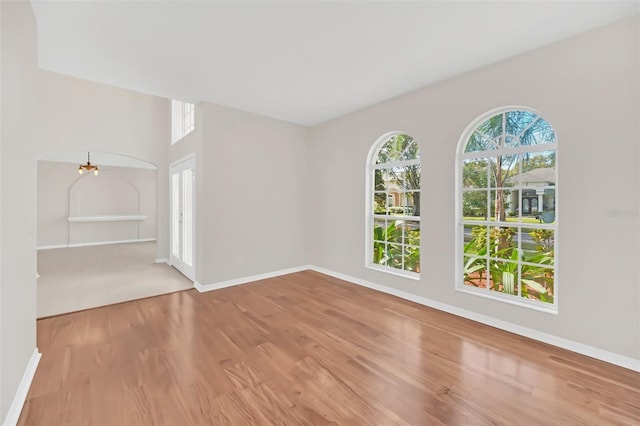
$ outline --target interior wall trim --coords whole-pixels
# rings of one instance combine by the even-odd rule
[[[194,281],[194,287],[200,292],[205,292],[248,283],[279,276],[299,272],[310,269],[309,264],[304,266],[294,267],[261,274],[250,276],[208,284],[202,284],[197,281]]]
[[[640,359],[633,358],[553,335],[474,312],[405,292],[389,287],[320,267],[311,265],[309,269],[326,275],[392,295],[467,319],[487,325],[541,342],[584,355],[615,365],[635,371],[640,373]]]
[[[9,410],[3,424],[5,426],[15,426],[18,421],[36,371],[41,357],[41,354],[36,347],[28,363]]]
[[[442,311],[522,336],[590,357],[640,373],[640,360],[553,335],[529,328],[440,302],[405,292],[389,287],[324,268],[312,265],[307,265],[277,271],[209,284],[202,284],[195,281],[194,286],[200,293],[248,283],[306,270],[310,270],[354,284],[362,286]]]

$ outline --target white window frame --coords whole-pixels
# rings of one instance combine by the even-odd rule
[[[373,197],[375,185],[375,173],[376,168],[388,168],[397,165],[421,164],[421,159],[412,160],[401,162],[394,162],[386,163],[377,167],[375,161],[382,146],[391,138],[398,135],[410,135],[409,133],[401,131],[393,131],[385,134],[376,140],[372,145],[369,151],[365,168],[366,172],[365,223],[365,267],[374,270],[398,276],[415,280],[420,280],[420,272],[408,271],[374,263],[373,260],[373,242],[374,220],[377,218],[388,219],[388,216],[375,214],[373,208]],[[401,220],[417,221],[421,223],[421,216],[400,216],[394,216],[394,219]],[[421,257],[420,259],[421,269],[423,264],[422,257],[422,227],[421,225],[420,251]],[[422,177],[421,179],[419,192],[422,193]],[[418,143],[414,138],[414,143]]]
[[[195,129],[195,104],[174,100],[172,100],[171,117],[172,128],[171,135],[171,143],[172,145],[181,140]]]
[[[193,131],[195,127],[195,108],[194,104],[190,103],[182,102],[182,129],[183,137]]]
[[[523,106],[505,106],[486,112],[470,123],[462,134],[458,144],[455,162],[456,177],[455,188],[455,206],[456,210],[455,233],[455,289],[461,292],[553,314],[558,314],[559,298],[559,253],[558,249],[560,238],[559,232],[560,214],[560,187],[558,177],[558,171],[560,159],[557,133],[549,120],[537,110]],[[554,303],[548,303],[524,298],[520,295],[512,295],[474,287],[464,284],[463,258],[464,244],[464,222],[462,205],[463,183],[463,165],[464,160],[476,158],[489,158],[493,156],[539,152],[555,151],[555,220],[553,224],[541,225],[530,223],[517,222],[476,221],[478,225],[493,226],[503,226],[532,229],[539,228],[554,230]],[[555,142],[535,145],[495,149],[469,153],[464,152],[470,137],[479,125],[493,116],[515,110],[528,111],[547,121],[554,130]],[[518,215],[522,216],[522,207]],[[519,266],[522,261],[518,260]]]

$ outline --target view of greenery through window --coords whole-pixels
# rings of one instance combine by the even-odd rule
[[[373,159],[374,164],[369,164],[373,180],[372,219],[373,252],[372,257],[373,264],[411,273],[420,273],[420,176],[421,172],[419,147],[410,135],[397,134],[382,143]]]
[[[492,116],[477,127],[468,139],[461,157],[460,217],[462,234],[464,284],[491,292],[500,293],[553,304],[555,292],[554,285],[556,213],[556,142],[555,133],[547,121],[530,111],[512,110]]]

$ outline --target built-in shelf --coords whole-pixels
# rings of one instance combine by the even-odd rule
[[[148,217],[145,215],[104,215],[100,216],[80,216],[68,217],[68,221],[72,223],[77,222],[107,222],[130,221],[141,221],[146,219]]]

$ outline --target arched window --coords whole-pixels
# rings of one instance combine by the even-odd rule
[[[419,278],[420,266],[420,179],[421,175],[420,152],[417,144],[411,136],[395,131],[380,138],[372,147],[369,154],[367,166],[368,193],[367,202],[367,230],[366,266],[375,269],[398,274],[413,278]]]
[[[493,111],[477,119],[462,136],[457,152],[457,289],[549,311],[557,311],[557,290],[555,280],[556,261],[557,203],[557,151],[556,136],[550,124],[536,112],[526,108],[519,107]]]

